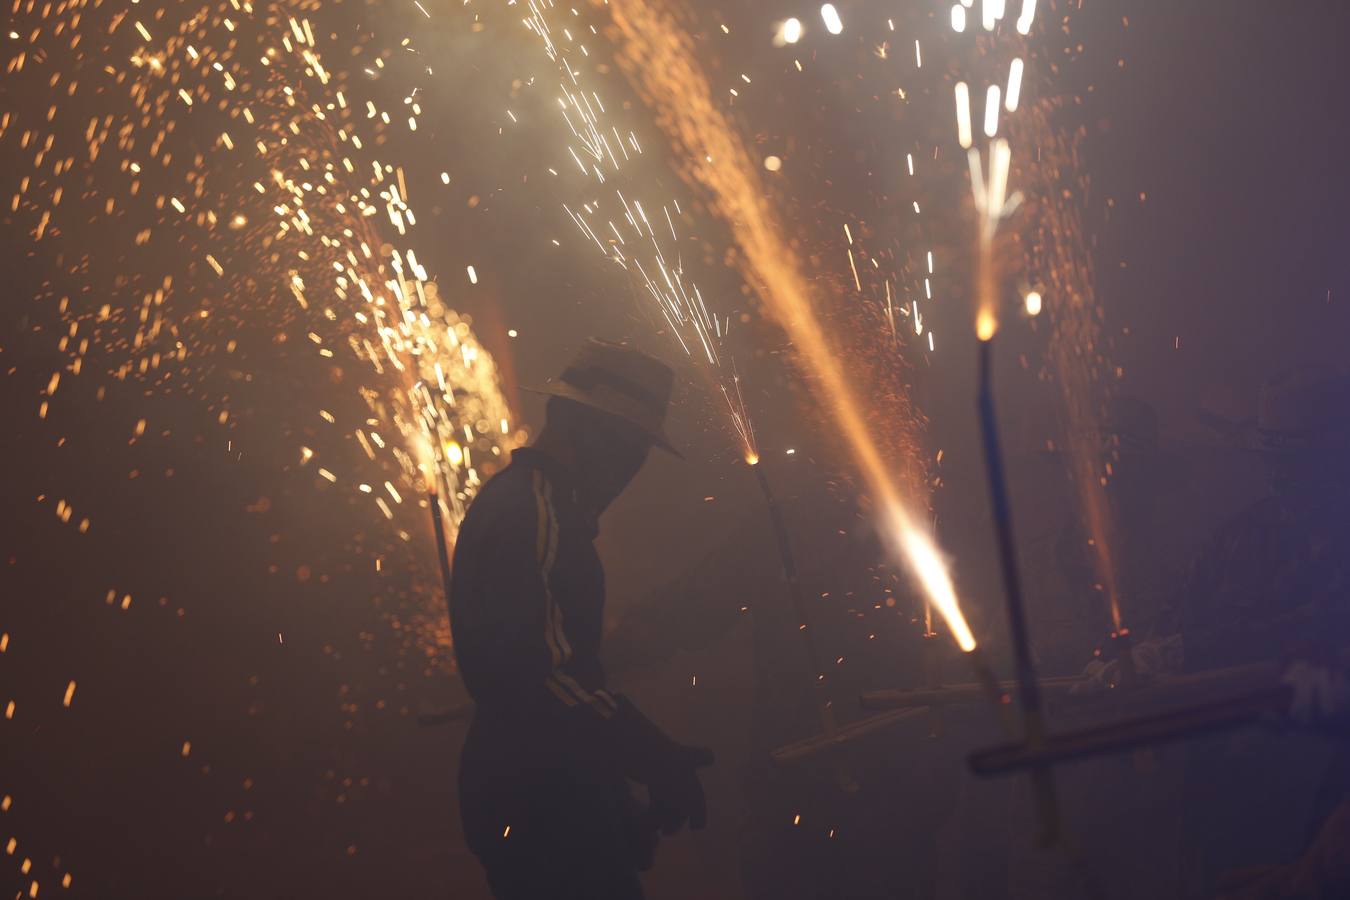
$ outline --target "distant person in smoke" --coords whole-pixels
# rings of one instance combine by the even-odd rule
[[[1220,528],[1196,563],[1177,607],[1186,670],[1193,671],[1281,657],[1340,656],[1350,642],[1350,468],[1350,376],[1333,367],[1303,366],[1269,379],[1260,390],[1255,424],[1234,431],[1242,446],[1261,455],[1271,492]],[[1350,832],[1344,802],[1350,798],[1350,746],[1306,732],[1256,733],[1209,739],[1190,745],[1182,824],[1183,878],[1193,896],[1210,896],[1216,881],[1226,898],[1350,896]]]
[[[1228,434],[1244,449],[1261,455],[1270,493],[1218,528],[1195,561],[1153,638],[1137,648],[1137,668],[1159,674],[1179,666],[1190,673],[1278,658],[1340,656],[1350,643],[1350,468],[1350,376],[1332,367],[1304,366],[1271,378],[1261,389],[1255,423],[1229,423]],[[1342,897],[1350,894],[1350,812],[1342,805],[1350,796],[1350,747],[1307,731],[1248,731],[1197,740],[1188,745],[1181,826],[1181,882],[1184,897]],[[1165,665],[1147,665],[1150,646],[1168,646]]]
[[[1213,531],[1153,625],[1150,636],[1133,647],[1134,670],[1145,680],[1265,661],[1284,660],[1286,681],[1294,688],[1295,707],[1284,730],[1255,729],[1195,738],[1185,746],[1179,803],[1177,893],[1183,900],[1350,897],[1350,684],[1343,667],[1350,644],[1350,467],[1350,376],[1333,367],[1303,366],[1268,379],[1260,390],[1255,420],[1236,423],[1205,413],[1205,420],[1237,449],[1260,456],[1269,492]],[[1118,659],[1088,667],[1094,690],[1119,682]]]
[[[704,826],[707,811],[696,769],[712,764],[712,752],[672,741],[623,696],[609,692],[599,658],[605,597],[603,568],[593,544],[599,517],[637,475],[653,446],[675,453],[662,428],[673,385],[673,371],[657,360],[628,347],[592,339],[560,377],[540,390],[549,396],[545,426],[532,446],[515,451],[508,467],[490,480],[470,507],[456,542],[450,603],[455,649],[464,681],[477,706],[461,759],[460,794],[466,841],[483,866],[497,900],[574,900],[642,898],[639,872],[651,867],[659,835]],[[648,804],[638,803],[628,782],[646,785]]]

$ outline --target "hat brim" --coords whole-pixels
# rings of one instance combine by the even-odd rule
[[[531,393],[557,397],[575,402],[609,415],[631,426],[648,439],[651,444],[681,460],[685,459],[684,455],[676,449],[662,430],[653,428],[635,419],[621,410],[611,406],[585,391],[559,379],[541,386],[525,386],[524,390]]]

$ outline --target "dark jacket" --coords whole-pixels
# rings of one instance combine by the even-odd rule
[[[1344,497],[1332,491],[1296,505],[1281,497],[1268,497],[1247,508],[1219,529],[1193,564],[1179,600],[1171,604],[1180,619],[1186,668],[1195,672],[1345,646],[1350,637],[1350,529]],[[1195,739],[1187,744],[1182,818],[1181,851],[1184,896],[1211,897],[1225,872],[1295,861],[1331,811],[1350,794],[1350,756],[1344,747],[1315,734],[1292,731],[1248,731]]]
[[[1193,563],[1179,598],[1170,605],[1177,610],[1184,639],[1186,668],[1195,671],[1271,659],[1318,644],[1343,645],[1350,635],[1350,526],[1343,495],[1330,491],[1315,500],[1295,505],[1275,495],[1250,506],[1219,528]]]
[[[515,450],[510,465],[490,480],[469,508],[456,541],[450,603],[455,650],[465,685],[477,706],[461,762],[460,783],[466,835],[471,842],[497,838],[505,824],[534,820],[539,828],[576,827],[579,814],[606,833],[624,828],[621,819],[633,813],[625,778],[647,783],[660,778],[676,746],[622,697],[608,691],[600,657],[605,596],[603,568],[593,544],[598,528],[566,467],[536,449]]]

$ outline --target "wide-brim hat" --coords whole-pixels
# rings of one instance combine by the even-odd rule
[[[674,447],[665,432],[664,423],[674,384],[674,372],[667,364],[637,349],[609,341],[589,339],[561,375],[541,386],[525,388],[531,392],[558,397],[579,403],[619,419],[635,427],[655,445],[679,458],[684,458]]]

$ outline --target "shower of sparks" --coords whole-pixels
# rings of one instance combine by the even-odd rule
[[[1084,242],[1081,218],[1066,184],[1072,177],[1072,152],[1042,103],[1029,113],[1013,117],[1011,132],[1022,145],[1038,147],[1040,163],[1033,167],[1039,220],[1029,259],[1030,269],[1044,273],[1049,282],[1045,297],[1037,290],[1024,295],[1026,314],[1036,317],[1044,306],[1051,311],[1050,356],[1058,377],[1068,428],[1069,458],[1112,628],[1118,634],[1124,629],[1114,560],[1110,508],[1105,489],[1114,457],[1104,460],[1100,437],[1104,392],[1098,372],[1107,368],[1103,353],[1099,308],[1093,305],[1091,255]],[[978,235],[976,332],[980,341],[992,338],[999,324],[998,283],[994,260],[994,241],[1000,222],[1016,209],[1021,196],[1007,194],[1012,154],[1010,140],[998,136],[1001,111],[1016,112],[1020,105],[1026,63],[1019,55],[1009,62],[1006,75],[987,85],[983,127],[988,141],[984,155],[971,139],[969,90],[963,81],[956,89],[956,111],[960,143],[967,151],[974,205],[979,218]],[[1036,12],[1036,0],[1023,0],[1015,31],[1023,37],[1030,34]],[[1008,11],[1004,2],[983,1],[984,28],[991,32]]]
[[[0,142],[29,168],[6,173],[12,234],[28,233],[33,251],[63,270],[33,297],[38,314],[61,323],[52,340],[65,360],[35,412],[42,417],[70,391],[57,389],[75,378],[98,381],[98,399],[123,383],[150,396],[174,393],[193,398],[209,409],[227,438],[239,418],[219,372],[245,373],[269,352],[315,372],[342,371],[330,409],[294,411],[281,404],[275,431],[293,441],[301,475],[316,475],[352,497],[399,544],[426,520],[415,512],[418,469],[409,448],[420,439],[432,444],[453,531],[480,483],[521,439],[499,388],[496,367],[411,249],[397,249],[417,224],[402,167],[376,153],[391,128],[415,130],[420,108],[413,98],[396,118],[363,96],[362,81],[328,69],[322,47],[347,57],[363,52],[317,22],[320,4],[298,0],[256,7],[240,0],[200,4],[15,4],[17,38],[5,45],[8,98],[23,98],[0,110]],[[448,641],[440,599],[425,599],[419,610],[402,610],[400,631],[425,657]],[[328,424],[310,447],[297,442],[316,419]],[[344,464],[345,447],[360,447],[361,460]],[[383,58],[372,58],[367,73],[383,70]],[[144,440],[144,418],[133,433]]]
[[[1007,140],[998,136],[1005,95],[999,82],[986,85],[983,114],[982,131],[987,143],[983,153],[975,143],[972,124],[972,93],[968,83],[962,79],[955,86],[955,111],[959,146],[966,150],[973,198],[978,218],[976,284],[976,335],[982,341],[991,339],[998,328],[997,281],[993,256],[995,238],[1000,223],[1014,212],[1020,201],[1020,195],[1007,195],[1012,156],[1011,146]],[[1008,72],[1007,111],[1012,112],[1017,109],[1024,63],[1020,57],[1012,60]],[[984,30],[992,32],[1007,12],[1005,0],[982,0],[981,11]],[[1024,19],[1028,33],[1031,26],[1035,3],[1029,0],[1024,5],[1019,30]]]
[[[1101,309],[1094,292],[1095,274],[1077,199],[1085,192],[1082,176],[1074,169],[1077,153],[1073,139],[1054,124],[1050,102],[1042,102],[1027,110],[1025,119],[1015,127],[1015,136],[1036,142],[1042,159],[1032,172],[1038,199],[1033,209],[1034,227],[1028,245],[1028,268],[1044,278],[1043,290],[1025,297],[1028,314],[1044,309],[1051,325],[1047,348],[1063,406],[1069,463],[1098,579],[1113,630],[1119,634],[1125,629],[1115,560],[1112,553],[1114,533],[1110,503],[1106,489],[1114,465],[1119,463],[1119,445],[1103,443],[1105,409],[1111,393],[1111,379],[1104,374],[1113,371],[1107,359]]]
[[[1077,172],[1075,141],[1051,120],[1055,102],[1047,98],[1013,121],[1013,137],[1039,149],[1039,164],[1031,169],[1037,198],[1033,239],[1028,242],[1028,269],[1041,273],[1046,282],[1044,299],[1038,290],[1025,298],[1027,313],[1034,315],[1045,307],[1052,321],[1048,349],[1061,393],[1073,481],[1088,534],[1098,580],[1114,635],[1126,633],[1114,554],[1114,524],[1106,489],[1114,464],[1119,462],[1118,444],[1103,447],[1105,407],[1111,392],[1110,380],[1102,374],[1113,371],[1106,357],[1106,341],[1102,331],[1102,308],[1096,303],[1094,270],[1078,200],[1085,193],[1082,176]],[[1007,108],[1014,111],[1024,73],[1019,59],[1009,68]],[[1020,35],[1029,35],[1034,20],[1037,0],[1024,0],[1016,28]]]
[[[923,274],[915,276],[901,260],[907,255],[903,247],[872,254],[863,246],[868,229],[862,228],[857,236],[853,234],[848,223],[844,223],[843,229],[847,245],[842,256],[855,290],[866,300],[874,302],[891,338],[891,347],[898,349],[902,339],[900,328],[902,318],[908,319],[918,342],[909,346],[934,352],[936,336],[924,312],[935,299],[934,284],[936,277],[931,246],[926,249],[927,268]],[[922,247],[929,239],[921,205],[915,199],[909,206],[919,223],[919,238]],[[904,169],[910,177],[917,175],[914,153],[905,154]],[[778,157],[772,156],[765,159],[765,169],[777,172],[782,165]],[[908,98],[905,87],[893,87],[887,92],[904,103]],[[782,32],[787,23],[780,23],[775,34],[774,47],[784,46]],[[888,44],[881,44],[874,53],[879,60],[889,59]],[[916,69],[922,65],[921,49],[916,39]],[[889,30],[895,31],[894,20],[887,20]],[[800,39],[800,33],[794,27],[793,35]]]
[[[615,26],[623,37],[618,61],[656,111],[660,125],[683,155],[686,178],[706,189],[715,212],[736,225],[734,233],[747,282],[758,291],[765,308],[786,331],[802,366],[810,372],[822,408],[827,411],[848,443],[870,489],[890,551],[908,567],[963,649],[973,649],[974,639],[962,613],[943,559],[902,492],[901,484],[913,485],[912,473],[924,467],[916,458],[903,461],[899,479],[892,462],[885,459],[870,429],[858,391],[826,337],[797,256],[787,242],[777,213],[767,201],[753,158],[736,130],[714,103],[712,86],[694,58],[690,35],[656,0],[618,0],[609,4]]]
[[[731,324],[731,316],[710,309],[701,290],[685,268],[677,224],[684,216],[677,199],[643,204],[642,185],[629,186],[625,164],[644,153],[636,132],[620,125],[593,85],[588,49],[570,30],[554,21],[562,15],[549,0],[527,0],[524,25],[539,37],[544,51],[559,71],[559,93],[555,101],[567,130],[567,157],[585,179],[578,198],[562,206],[585,239],[631,276],[659,312],[662,321],[689,359],[696,361],[725,403],[730,425],[746,458],[759,456],[754,433],[733,361],[725,347]],[[799,22],[793,32],[800,38]]]

